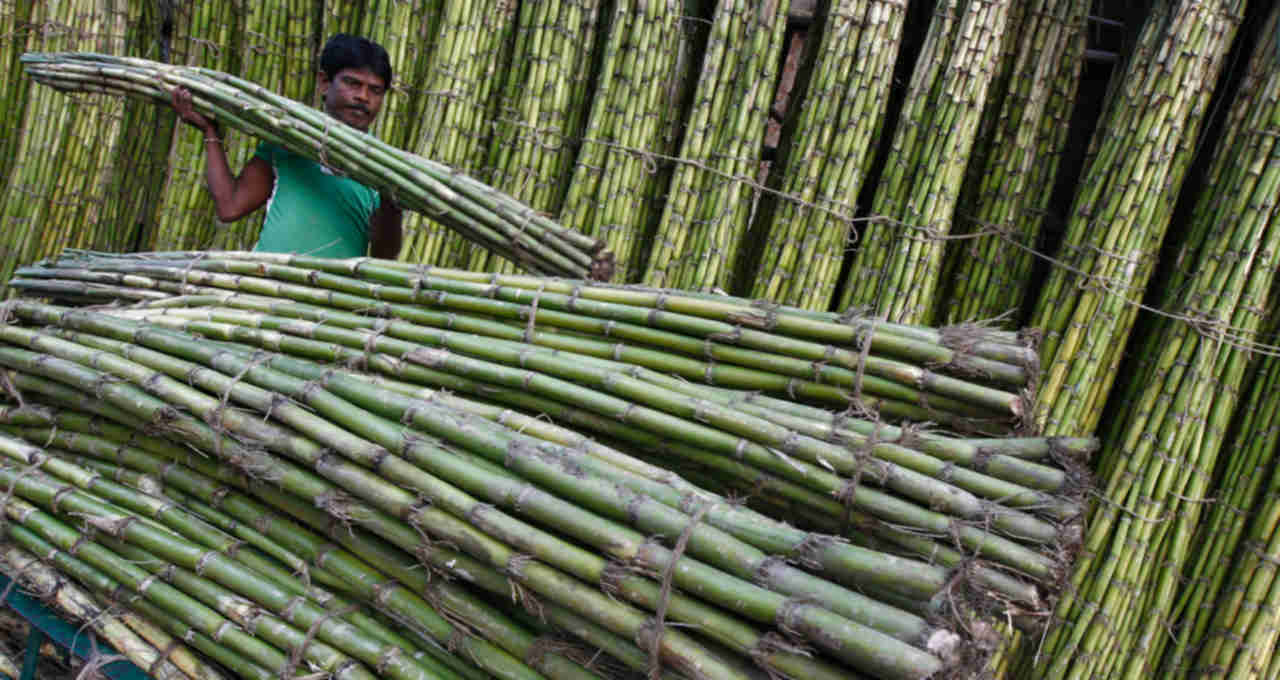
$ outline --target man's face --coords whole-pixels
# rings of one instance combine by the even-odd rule
[[[318,74],[318,87],[327,113],[349,125],[366,132],[372,124],[381,107],[386,90],[386,83],[369,68],[348,68],[340,70],[331,80],[323,71]]]

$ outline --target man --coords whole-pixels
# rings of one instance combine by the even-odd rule
[[[255,251],[299,253],[324,257],[397,257],[401,244],[401,210],[389,198],[318,163],[269,143],[262,143],[237,177],[232,177],[218,125],[193,109],[190,91],[180,87],[173,92],[173,104],[180,118],[204,132],[207,155],[206,179],[220,220],[228,223],[242,218],[266,204],[267,213]],[[333,36],[322,49],[317,84],[326,114],[366,133],[375,120],[392,79],[392,70],[386,49],[364,38],[340,34]]]

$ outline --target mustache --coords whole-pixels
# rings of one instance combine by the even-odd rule
[[[366,115],[371,115],[371,111],[367,108],[362,106],[356,105],[345,107],[349,110],[358,111],[363,113]]]

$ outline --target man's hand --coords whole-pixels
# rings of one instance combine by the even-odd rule
[[[206,137],[220,139],[220,131],[216,123],[195,110],[193,105],[191,92],[186,87],[178,87],[172,91],[172,104],[179,117],[184,121],[202,131]]]
[[[205,137],[207,154],[206,179],[215,207],[218,219],[223,222],[231,222],[239,219],[259,208],[268,200],[274,184],[274,172],[269,163],[261,158],[255,157],[246,164],[239,176],[232,176],[222,141],[221,132],[216,122],[196,111],[192,103],[192,94],[187,88],[179,87],[172,91],[172,104],[178,116],[184,121],[202,131]]]

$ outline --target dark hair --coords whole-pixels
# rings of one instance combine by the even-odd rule
[[[331,81],[341,70],[349,68],[368,68],[376,75],[384,80],[385,85],[389,88],[392,80],[392,68],[388,53],[382,46],[363,37],[340,33],[333,36],[327,41],[320,55],[320,68]]]

